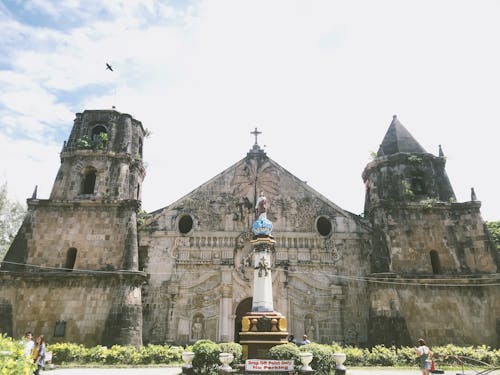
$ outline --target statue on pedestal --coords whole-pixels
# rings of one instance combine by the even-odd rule
[[[256,202],[256,211],[257,217],[252,226],[253,238],[250,242],[253,248],[254,258],[253,264],[254,268],[253,288],[252,311],[248,312],[242,319],[242,329],[240,337],[245,359],[257,358],[264,359],[269,358],[269,349],[273,346],[286,343],[288,334],[286,324],[286,319],[281,313],[274,311],[271,268],[271,255],[274,250],[275,241],[271,234],[273,224],[267,217],[267,212],[269,208],[269,202],[262,192]]]

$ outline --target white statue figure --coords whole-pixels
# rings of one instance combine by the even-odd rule
[[[269,207],[269,204],[266,197],[265,197],[263,192],[261,192],[259,197],[256,203],[258,216],[259,219],[267,219],[267,211]]]
[[[197,315],[192,325],[192,339],[195,340],[199,340],[203,338],[203,324],[202,317]]]

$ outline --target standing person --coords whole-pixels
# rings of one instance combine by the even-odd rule
[[[30,357],[35,346],[35,344],[33,340],[33,337],[32,332],[29,331],[25,333],[24,338],[24,354],[28,357]]]
[[[426,346],[425,341],[425,340],[421,338],[422,339],[418,339],[418,344],[419,346],[415,348],[418,358],[419,362],[419,366],[423,375],[428,375],[430,374],[431,364],[432,353],[428,346]]]
[[[308,336],[304,334],[303,337],[303,341],[304,345],[312,343],[311,342],[308,338]]]
[[[40,371],[40,369],[44,367],[45,363],[46,349],[44,337],[45,336],[41,335],[37,337],[35,349],[34,352],[36,356],[36,358],[34,355],[34,361],[37,366],[37,368],[34,373],[34,375],[39,375]]]

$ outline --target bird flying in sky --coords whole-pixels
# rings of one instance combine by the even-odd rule
[[[106,63],[106,69],[112,71],[113,71],[113,70],[112,66],[108,63]]]

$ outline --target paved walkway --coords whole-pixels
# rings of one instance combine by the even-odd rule
[[[44,372],[41,374],[50,375],[176,375],[181,373],[181,369],[179,367],[175,368],[159,367],[157,368],[104,368],[83,368],[57,369]],[[362,369],[347,369],[347,375],[420,375],[420,371],[417,368],[408,370],[409,369],[389,369],[367,368]],[[458,371],[448,371],[447,374],[454,375]]]

